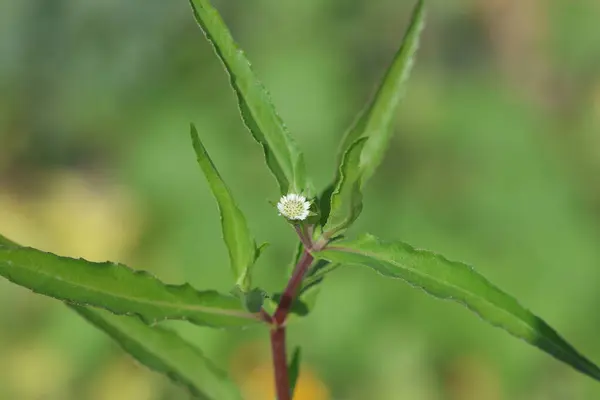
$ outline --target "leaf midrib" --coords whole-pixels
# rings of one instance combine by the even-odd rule
[[[496,309],[509,316],[516,316],[494,303],[472,292],[463,289],[453,284],[437,279],[431,275],[402,264],[394,260],[389,260],[381,257],[376,253],[339,246],[330,246],[324,250],[330,250],[346,252],[370,257],[381,262],[393,264],[391,265],[408,270],[428,279],[440,282],[448,286],[473,297],[479,298]],[[572,360],[572,357],[567,353],[565,353],[564,349],[545,335],[541,335],[545,342],[549,344],[560,353],[565,355],[568,359]],[[528,330],[536,336],[537,331],[531,325],[519,317],[516,319]],[[586,370],[591,367],[587,365],[587,361],[584,357],[579,355],[584,363],[583,366]],[[481,317],[485,319],[481,314],[462,302],[468,308]],[[422,285],[416,285],[427,292],[429,291]],[[491,324],[493,325],[504,329],[500,324]],[[579,365],[581,365],[580,360],[573,360]],[[395,276],[398,278],[407,281],[404,277]],[[594,371],[599,376],[600,378],[600,371]],[[451,295],[445,299],[452,299]],[[534,318],[538,317],[532,314]],[[593,371],[597,369],[592,367]]]
[[[254,315],[248,313],[240,312],[233,310],[219,309],[197,305],[183,305],[176,306],[171,303],[163,301],[152,301],[142,298],[132,297],[112,292],[99,290],[80,283],[76,283],[48,273],[40,269],[24,268],[21,266],[20,268],[42,275],[48,278],[60,281],[75,288],[80,288],[101,295],[109,296],[115,299],[119,299],[149,305],[155,305],[167,308],[201,312],[209,314],[231,316],[249,319],[255,319]],[[97,305],[110,311],[112,311],[109,308],[103,305]],[[76,300],[70,300],[76,303]]]

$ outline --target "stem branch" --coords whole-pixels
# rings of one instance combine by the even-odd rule
[[[295,229],[297,234],[305,249],[310,250],[312,249],[312,237],[307,231],[305,226],[303,225],[295,225],[294,228]]]

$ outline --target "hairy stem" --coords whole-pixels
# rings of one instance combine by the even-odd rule
[[[286,353],[286,345],[285,326],[273,326],[270,334],[274,369],[277,400],[291,400],[291,395]]]

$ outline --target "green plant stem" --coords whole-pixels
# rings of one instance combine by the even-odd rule
[[[287,364],[286,345],[285,326],[281,326],[273,325],[270,334],[274,369],[277,400],[291,400],[291,394]]]

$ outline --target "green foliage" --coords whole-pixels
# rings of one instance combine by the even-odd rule
[[[218,368],[196,347],[182,339],[176,332],[157,326],[150,326],[137,317],[121,315],[116,315],[108,311],[74,304],[66,304],[74,311],[114,339],[121,347],[138,361],[152,370],[166,375],[175,382],[183,384],[197,399],[215,399],[236,400],[241,399],[241,395],[228,378],[226,374]],[[20,248],[19,245],[0,235],[0,247]]]
[[[583,373],[600,381],[600,369],[580,354],[541,319],[524,308],[513,298],[496,287],[466,264],[450,261],[439,255],[423,250],[417,250],[406,244],[399,242],[385,242],[371,235],[364,235],[358,239],[338,241],[324,251],[315,255],[333,262],[367,266],[387,277],[401,279],[413,286],[421,289],[438,298],[452,300],[464,305],[492,325],[497,326],[539,348]]]
[[[293,398],[298,378],[300,373],[301,353],[301,347],[296,347],[294,351],[290,362],[288,368],[289,377],[290,381],[290,387],[291,397]]]
[[[252,313],[258,313],[263,306],[264,300],[266,296],[266,292],[264,290],[257,288],[252,289],[241,293],[235,293],[235,289],[233,294],[237,294],[242,300],[245,309]]]
[[[72,303],[103,308],[118,314],[135,314],[149,324],[168,319],[188,320],[196,324],[214,327],[245,326],[256,322],[254,315],[247,313],[235,297],[224,295],[214,291],[197,291],[188,284],[177,286],[165,284],[147,272],[133,270],[123,265],[109,262],[103,263],[95,263],[84,260],[62,257],[30,248],[0,248],[0,275],[15,283],[28,288],[32,291]]]
[[[425,17],[424,0],[419,0],[414,10],[412,18],[399,50],[396,54],[392,63],[381,83],[374,98],[357,119],[354,124],[347,132],[341,146],[341,155],[345,154],[348,148],[361,136],[370,138],[362,153],[360,166],[363,185],[367,181],[381,162],[393,134],[393,121],[399,104],[404,92],[404,87],[410,73],[418,47],[420,35],[425,25]]]
[[[249,292],[251,284],[251,274],[250,270],[256,259],[259,252],[249,230],[245,217],[236,204],[230,191],[222,179],[201,141],[195,127],[191,124],[191,134],[193,146],[197,156],[198,162],[207,180],[218,205],[221,218],[223,237],[228,250],[232,269],[238,285],[243,292]]]
[[[340,233],[352,224],[359,216],[363,206],[361,188],[363,171],[360,168],[361,153],[369,138],[360,138],[351,145],[343,156],[341,165],[338,174],[338,178],[331,196],[329,211],[329,217],[324,228],[326,237],[332,237]]]
[[[323,191],[320,202],[322,215],[321,223],[331,229],[331,225],[339,225],[339,231],[343,229],[357,218],[362,208],[362,195],[360,189],[374,172],[381,162],[394,132],[393,127],[394,117],[404,93],[406,82],[410,74],[418,47],[420,36],[425,24],[425,17],[424,0],[419,0],[415,8],[406,33],[390,67],[381,81],[374,97],[356,119],[353,125],[347,130],[341,143],[338,157],[340,165],[335,181]],[[331,199],[334,192],[341,189],[340,185],[345,180],[342,175],[343,168],[352,174],[352,181],[360,181],[358,187],[354,188],[354,182],[350,183],[345,189],[347,193],[341,198]],[[346,223],[328,221],[330,210],[335,201],[336,208],[343,208],[350,211]],[[360,161],[357,166],[354,159],[344,167],[352,149],[356,145],[360,138],[368,138],[367,143],[362,143],[360,153]],[[342,215],[336,215],[334,219],[347,219]]]
[[[380,164],[393,134],[393,123],[414,59],[424,25],[424,0],[418,0],[403,40],[373,99],[347,132],[340,146],[338,170],[334,182],[325,189],[310,219],[294,221],[302,241],[296,248],[294,268],[285,291],[275,294],[265,303],[265,292],[252,286],[251,277],[252,267],[266,245],[257,247],[246,220],[205,149],[194,126],[191,126],[191,138],[198,161],[219,207],[223,236],[236,282],[231,296],[213,291],[198,291],[188,284],[177,286],[165,284],[146,272],[133,270],[117,263],[98,263],[63,257],[18,245],[0,235],[0,275],[35,292],[61,300],[94,325],[112,337],[128,352],[145,365],[185,385],[197,398],[240,399],[240,395],[227,379],[200,351],[173,332],[155,325],[162,320],[183,320],[207,327],[240,327],[263,322],[279,334],[274,340],[276,372],[287,374],[292,394],[298,378],[301,352],[297,347],[289,364],[284,354],[286,321],[290,313],[300,317],[307,315],[313,307],[325,276],[344,265],[368,266],[386,277],[400,279],[438,298],[452,300],[464,305],[483,319],[538,348],[596,380],[600,380],[600,369],[561,337],[554,329],[467,265],[427,251],[417,250],[401,242],[386,242],[369,235],[353,240],[341,236],[357,219],[363,208],[363,186]],[[255,75],[242,50],[238,47],[218,13],[207,0],[190,0],[194,17],[224,66],[237,99],[243,121],[256,141],[262,146],[267,166],[275,177],[281,193],[301,193],[310,197],[314,192],[307,174],[304,158],[273,106],[267,92]]]
[[[186,386],[197,399],[207,399],[240,400],[241,396],[236,388],[228,379],[225,373],[217,368],[198,348],[187,342],[176,333],[168,329],[157,326],[150,327],[140,320],[134,317],[115,315],[107,311],[80,306],[70,305],[70,308],[114,339],[120,346],[142,364],[155,371],[166,375],[173,380]]]
[[[282,194],[290,192],[298,193],[307,188],[304,160],[301,154],[282,121],[276,112],[265,88],[255,75],[242,50],[237,46],[222,19],[218,13],[207,0],[189,0],[197,22],[209,41],[213,46],[217,55],[222,62],[229,75],[231,85],[237,96],[242,117],[246,125],[256,141],[262,145],[267,165],[277,180]]]

